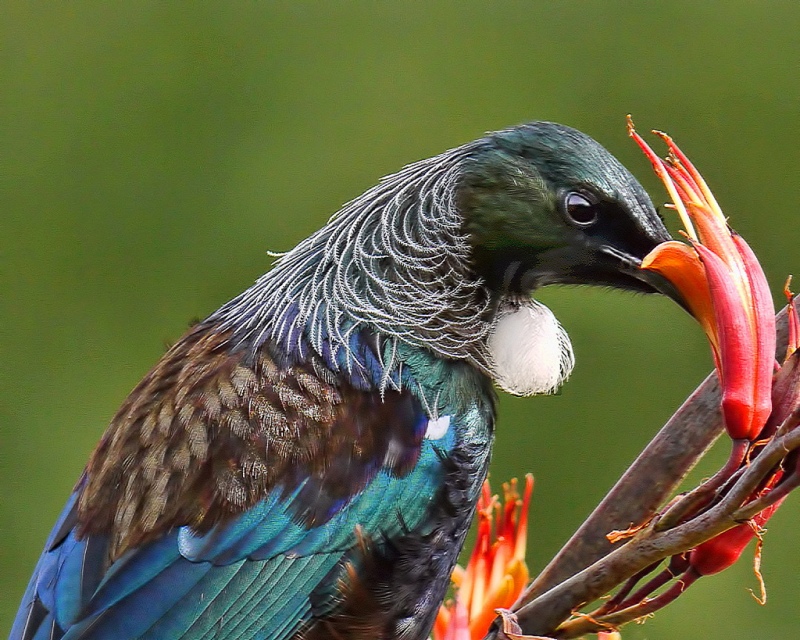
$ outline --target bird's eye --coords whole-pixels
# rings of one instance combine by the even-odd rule
[[[599,213],[599,208],[598,203],[590,199],[587,195],[577,192],[571,192],[566,195],[564,202],[565,211],[570,221],[579,226],[584,227],[592,225],[597,221]]]

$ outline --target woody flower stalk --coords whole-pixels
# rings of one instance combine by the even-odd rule
[[[525,559],[529,507],[533,486],[533,477],[529,473],[525,478],[525,488],[520,499],[516,479],[503,485],[504,499],[503,504],[492,494],[488,479],[484,484],[477,508],[478,528],[476,542],[466,568],[457,566],[452,575],[455,591],[454,599],[443,604],[437,616],[433,632],[433,640],[479,640],[485,636],[499,609],[506,609],[512,606],[527,583],[529,574]]]

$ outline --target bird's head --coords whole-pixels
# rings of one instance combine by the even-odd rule
[[[463,217],[464,230],[470,244],[473,270],[484,282],[495,302],[493,324],[487,340],[493,378],[504,390],[521,395],[554,392],[570,374],[574,360],[569,338],[550,310],[529,298],[531,293],[547,284],[577,284],[598,285],[645,293],[662,292],[682,304],[679,295],[663,277],[639,269],[642,259],[657,245],[671,238],[647,195],[635,178],[606,150],[586,134],[558,124],[537,122],[491,134],[477,143],[463,168],[457,202]]]
[[[546,122],[535,122],[491,134],[482,140],[465,166],[459,193],[459,207],[464,217],[465,230],[470,240],[475,270],[498,296],[527,295],[539,287],[550,284],[590,284],[643,292],[661,292],[678,299],[666,280],[638,269],[641,260],[658,244],[671,238],[645,191],[636,180],[608,151],[587,135],[565,126]]]
[[[364,326],[387,340],[390,362],[396,340],[422,347],[443,358],[468,361],[493,376],[503,388],[519,394],[551,392],[567,377],[573,360],[568,338],[549,310],[532,300],[530,293],[547,284],[594,284],[642,292],[661,292],[678,299],[660,275],[637,268],[654,246],[671,238],[643,189],[627,170],[594,140],[572,128],[541,121],[498,132],[401,169],[341,208],[328,224],[285,254],[268,274],[214,315],[212,320],[258,346],[269,339],[291,354],[312,349],[324,357],[331,370],[351,369],[351,334]]]

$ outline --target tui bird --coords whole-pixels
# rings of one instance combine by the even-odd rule
[[[587,284],[674,295],[655,274],[637,270],[640,260],[657,244],[670,238],[644,190],[621,164],[588,135],[554,123],[536,122],[493,133],[437,156],[411,164],[344,206],[325,226],[284,255],[254,285],[189,330],[132,391],[110,423],[50,535],[23,599],[11,635],[12,640],[76,639],[427,639],[470,523],[487,469],[494,436],[495,400],[492,382],[517,395],[552,392],[568,375],[574,363],[568,337],[548,309],[530,298],[535,289],[548,284]]]

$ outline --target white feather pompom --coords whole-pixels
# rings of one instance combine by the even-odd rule
[[[502,389],[515,395],[523,396],[554,393],[569,376],[574,366],[574,354],[568,335],[549,308],[534,300],[504,302],[498,312],[496,321],[488,339],[488,345],[493,361],[494,382]]]

